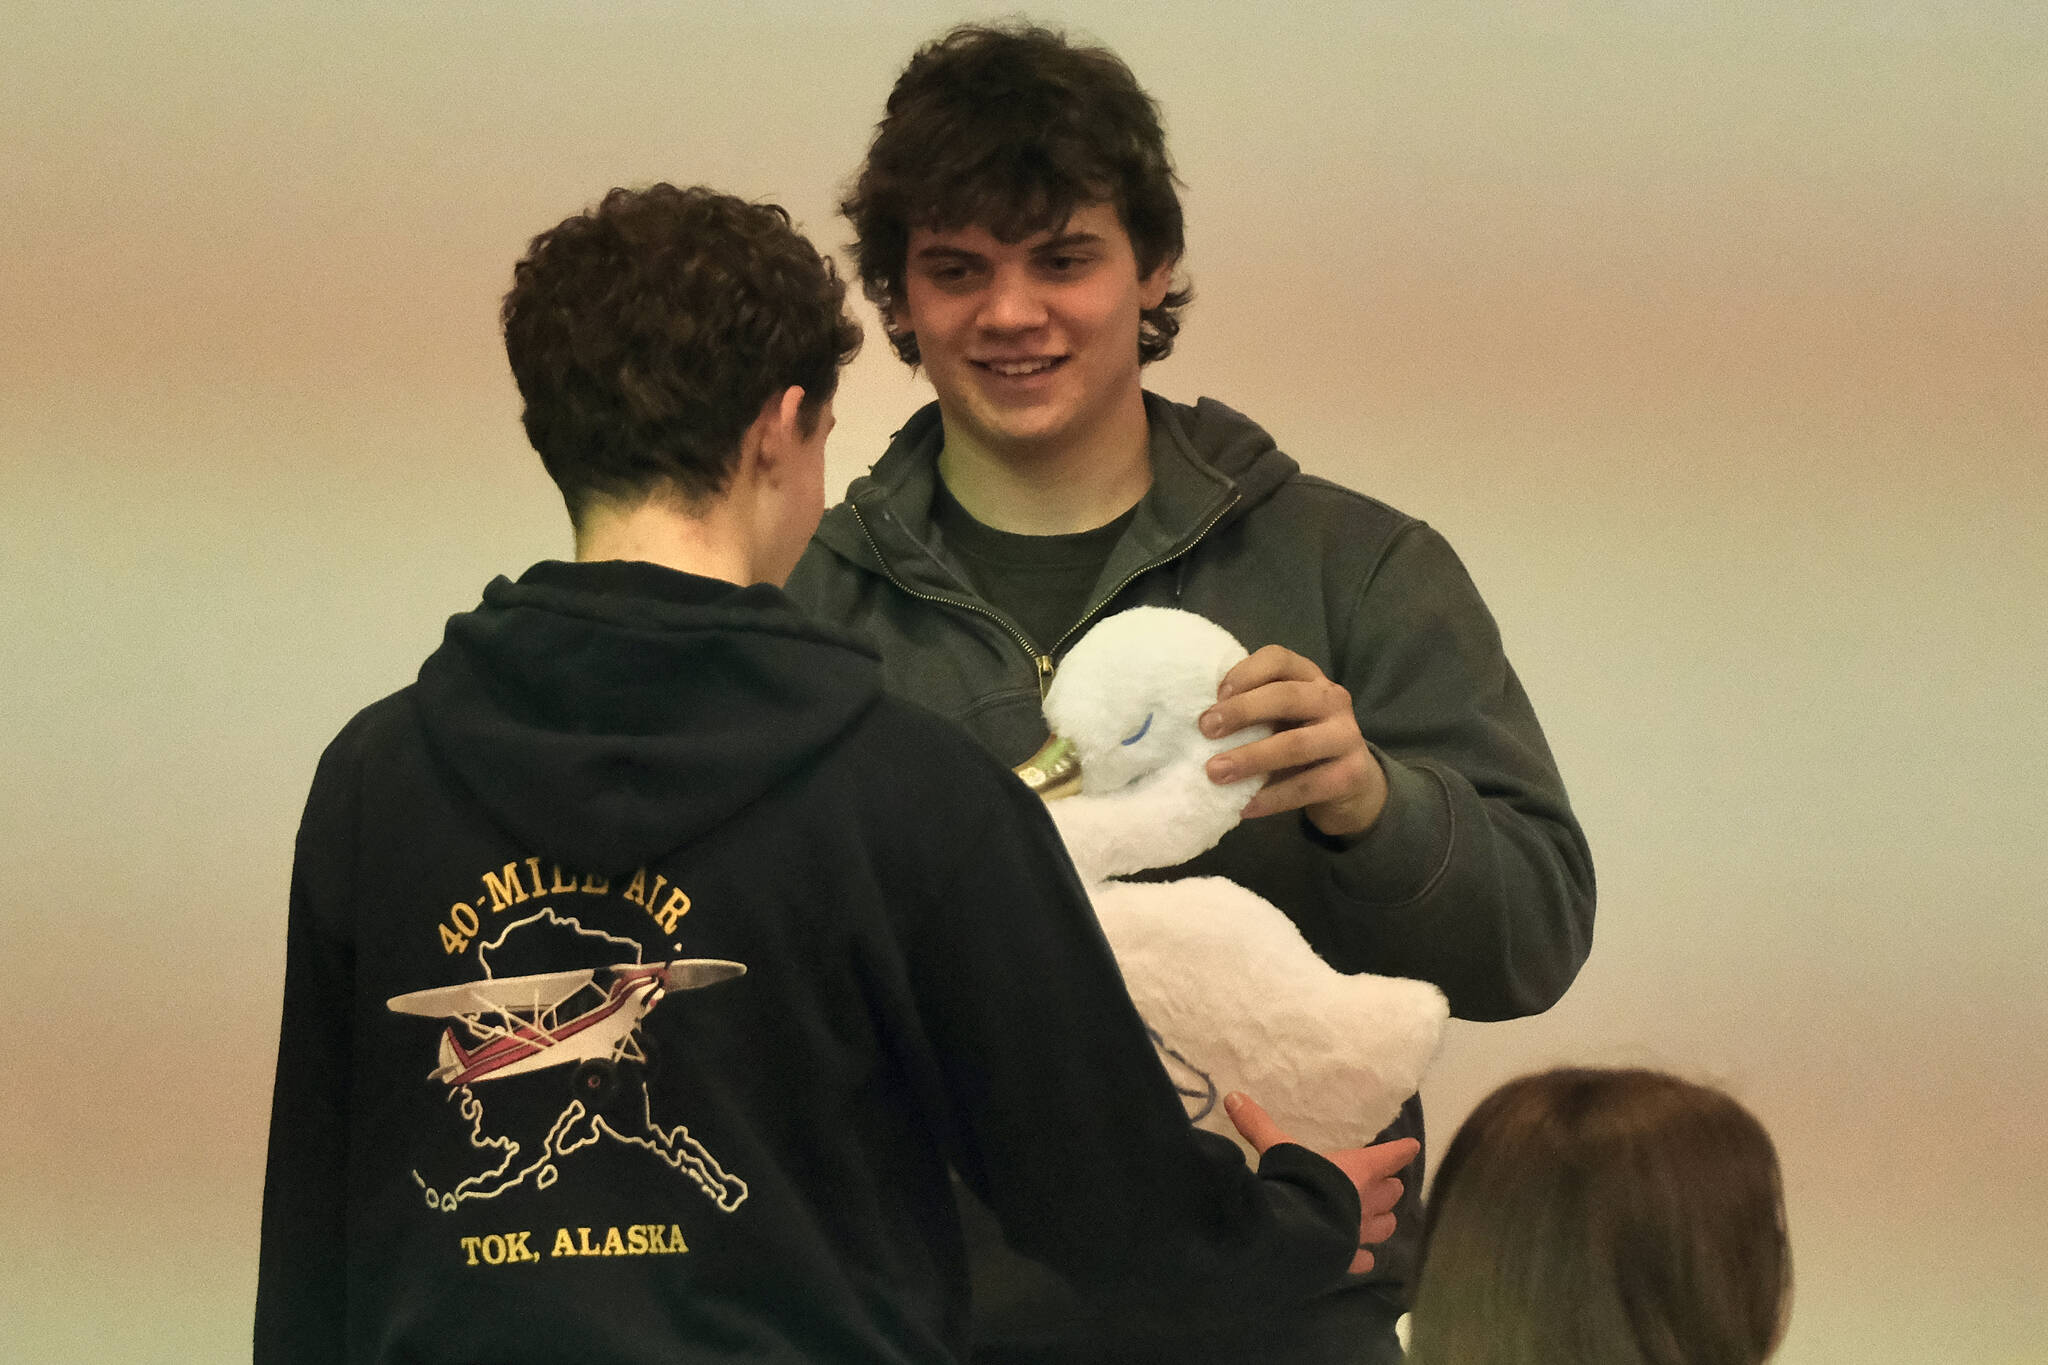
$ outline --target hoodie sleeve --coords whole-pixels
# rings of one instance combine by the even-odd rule
[[[1190,1127],[1043,806],[1007,779],[980,803],[987,816],[957,846],[972,850],[908,937],[911,978],[951,1103],[948,1157],[978,1196],[994,1211],[1013,1247],[1055,1268],[1092,1296],[1200,1308],[1304,1298],[1340,1283],[1356,1243],[1359,1209],[1356,1191],[1337,1168],[1305,1149],[1287,1144],[1269,1151],[1255,1176],[1231,1142]]]
[[[1436,531],[1417,521],[1393,541],[1344,619],[1335,679],[1351,691],[1362,731],[1386,771],[1390,796],[1379,822],[1354,839],[1330,839],[1297,817],[1311,844],[1320,848],[1328,923],[1322,931],[1343,957],[1364,959],[1374,971],[1424,978],[1444,988],[1456,1016],[1480,1020],[1518,1017],[1543,1011],[1564,993],[1590,951],[1594,902],[1592,859],[1533,709],[1503,652],[1496,625],[1457,555]]]
[[[296,847],[288,913],[284,995],[263,1199],[253,1356],[257,1365],[343,1360],[346,1309],[345,1206],[349,1083],[352,1063],[353,955],[344,915],[355,826],[355,777],[345,747],[346,732],[322,758],[304,813]]]

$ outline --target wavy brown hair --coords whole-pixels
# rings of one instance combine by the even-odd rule
[[[778,205],[751,203],[701,187],[681,189],[663,182],[642,190],[612,189],[597,206],[536,236],[515,271],[501,314],[507,353],[522,398],[524,428],[577,523],[593,498],[629,504],[666,494],[691,505],[726,489],[742,436],[769,398],[793,385],[803,387],[806,429],[836,390],[840,369],[860,347],[860,326],[845,312],[845,284]]]
[[[1140,277],[1180,260],[1185,246],[1182,213],[1157,107],[1118,56],[1102,47],[1075,45],[1050,28],[1018,24],[958,26],[919,50],[900,74],[856,180],[840,207],[857,234],[852,248],[865,294],[880,310],[890,341],[904,362],[918,364],[916,336],[894,325],[893,314],[903,294],[909,237],[918,226],[941,231],[980,225],[1008,244],[1061,226],[1079,206],[1108,202],[1131,237]],[[1170,354],[1191,290],[1184,285],[1141,314],[1139,348],[1141,363]]]
[[[1571,1068],[1519,1078],[1496,1090],[1471,1112],[1446,1151],[1428,1201],[1408,1365],[1757,1365],[1774,1351],[1790,1309],[1791,1263],[1777,1154],[1761,1123],[1724,1092],[1652,1070]]]

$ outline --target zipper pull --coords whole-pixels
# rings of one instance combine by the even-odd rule
[[[1048,691],[1054,674],[1054,661],[1048,653],[1035,656],[1034,661],[1037,673],[1038,688],[1041,702],[1043,702]]]

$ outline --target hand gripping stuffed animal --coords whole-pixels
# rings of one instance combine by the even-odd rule
[[[1442,992],[1424,981],[1336,972],[1317,955],[1282,911],[1251,891],[1219,876],[1147,884],[1114,880],[1137,870],[1176,865],[1213,846],[1237,821],[1261,779],[1219,787],[1203,771],[1208,757],[1260,737],[1263,727],[1210,741],[1196,725],[1226,672],[1247,653],[1228,632],[1200,615],[1142,606],[1104,619],[1073,646],[1043,705],[1053,738],[1018,774],[1045,796],[1137,1005],[1196,1125],[1242,1142],[1220,1104],[1223,1095],[1240,1089],[1260,1102],[1293,1139],[1318,1150],[1370,1143],[1415,1091],[1437,1050],[1448,1011]]]

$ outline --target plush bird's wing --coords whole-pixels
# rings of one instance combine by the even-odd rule
[[[1224,878],[1199,878],[1161,884],[1109,883],[1092,888],[1097,913],[1140,1012],[1159,1037],[1162,1053],[1209,1080],[1219,1095],[1238,1089],[1256,1098],[1297,1141],[1316,1149],[1357,1146],[1373,1141],[1417,1089],[1440,1044],[1448,1010],[1444,995],[1429,983],[1400,978],[1340,974],[1318,957],[1283,913],[1262,898]],[[1198,1124],[1236,1140],[1235,1130],[1218,1107]]]

